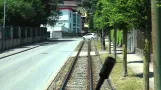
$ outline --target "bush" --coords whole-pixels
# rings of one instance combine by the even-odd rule
[[[118,45],[122,45],[122,43],[123,35],[122,30],[117,30],[117,39],[116,44]],[[111,39],[113,43],[114,37],[113,36],[114,32],[113,28],[110,33],[111,33]]]
[[[41,25],[39,24],[46,24],[47,22],[48,17],[52,14],[50,7],[52,6],[49,5],[49,1],[45,2],[44,2],[41,0],[6,0],[6,25],[19,26],[25,26],[36,27]],[[2,12],[1,14],[0,12],[0,23],[1,25],[3,23],[3,7],[4,3],[3,5],[4,0],[0,0],[0,11],[1,13]],[[52,10],[54,10],[53,8]]]

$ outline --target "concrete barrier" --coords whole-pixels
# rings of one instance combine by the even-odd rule
[[[4,49],[3,50],[6,50],[20,46],[33,43],[39,42],[47,39],[47,36],[35,36],[37,37],[32,37],[20,38],[12,39],[8,39],[4,40],[3,47]],[[0,50],[2,50],[2,40],[0,38]]]

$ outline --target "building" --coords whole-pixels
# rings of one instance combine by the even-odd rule
[[[50,38],[60,38],[64,37],[62,35],[62,33],[81,33],[82,29],[82,23],[81,14],[79,13],[75,10],[71,8],[65,7],[61,8],[58,8],[59,12],[60,12],[58,21],[56,23],[54,26],[51,26],[47,25],[47,29],[49,33],[50,31]]]
[[[67,27],[67,30],[63,30],[64,32],[75,33],[80,33],[82,29],[81,28],[82,20],[81,19],[81,15],[73,9],[71,8],[59,8],[60,13],[58,22],[57,22],[55,26],[60,26],[60,25],[65,27],[66,29]]]

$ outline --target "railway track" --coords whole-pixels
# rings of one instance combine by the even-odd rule
[[[70,67],[65,67],[63,68],[68,68],[68,71],[63,75],[64,74],[60,70],[60,73],[55,80],[55,82],[53,82],[53,86],[51,85],[52,87],[47,90],[95,90],[97,84],[99,79],[99,73],[102,66],[102,64],[98,55],[92,56],[90,54],[91,51],[95,52],[97,51],[93,41],[83,41],[79,47],[78,53],[77,54],[72,60],[69,66]],[[114,90],[110,85],[112,84],[107,80],[106,79],[100,90]],[[86,56],[79,56],[80,52],[88,52],[88,55]],[[57,85],[55,84],[59,82],[61,84]],[[63,77],[64,79],[61,78]]]
[[[62,86],[60,90],[92,90],[93,86],[92,88],[92,74],[91,72],[92,70],[90,62],[91,62],[90,52],[91,48],[90,41],[86,42],[85,41],[79,50],[77,56],[76,56],[70,69],[66,76]],[[86,51],[88,52],[88,56],[80,57],[79,58],[79,53],[82,51]]]

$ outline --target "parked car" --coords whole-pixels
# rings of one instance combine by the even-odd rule
[[[96,38],[98,36],[94,33],[88,33],[82,37],[84,38],[82,39],[87,40],[92,40]]]

